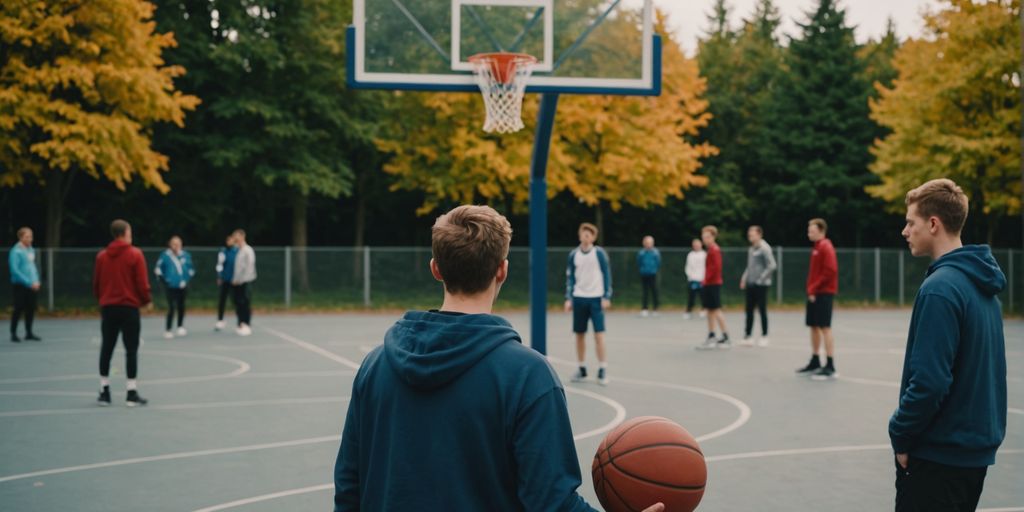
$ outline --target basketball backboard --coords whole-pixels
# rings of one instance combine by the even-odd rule
[[[538,60],[526,92],[544,92],[590,94],[655,95],[660,94],[660,39],[652,32],[653,8],[650,0],[354,0],[354,21],[348,32],[348,82],[354,88],[454,91],[478,91],[468,59],[473,54],[495,52],[518,52],[530,54]]]

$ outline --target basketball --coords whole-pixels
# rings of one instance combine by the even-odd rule
[[[697,507],[703,496],[707,475],[704,457],[696,441],[686,429],[672,421],[662,417],[644,416],[623,423],[607,435],[599,447],[592,465],[593,484],[601,505],[609,512],[628,512],[642,510],[658,502],[664,503],[666,512],[690,512]]]

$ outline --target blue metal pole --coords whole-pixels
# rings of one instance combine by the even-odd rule
[[[531,164],[530,199],[530,273],[531,347],[542,354],[546,354],[547,273],[547,193],[546,170],[549,154],[551,136],[559,97],[558,93],[544,93],[541,98],[534,148]]]

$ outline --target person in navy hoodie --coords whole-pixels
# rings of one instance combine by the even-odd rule
[[[1007,370],[1001,304],[996,295],[1006,287],[1006,279],[987,245],[962,245],[960,234],[968,213],[968,199],[960,187],[947,178],[927,182],[906,195],[906,225],[902,232],[914,257],[930,257],[933,261],[916,296],[912,313],[897,408],[889,421],[889,433],[896,460],[896,511],[973,511],[977,508],[988,466],[994,464],[996,452],[1005,437],[1007,416]]]
[[[656,315],[659,305],[659,300],[657,284],[657,275],[661,265],[661,258],[660,251],[654,247],[655,243],[653,236],[645,236],[642,240],[642,248],[637,254],[637,262],[642,284],[642,307],[641,316],[646,317],[652,313],[648,310],[648,297],[652,296],[653,314]]]
[[[215,330],[219,331],[225,328],[224,313],[227,299],[232,291],[232,283],[234,272],[235,260],[238,250],[233,233],[227,236],[224,247],[219,252],[216,266],[217,278],[217,282],[219,290],[217,315],[217,320],[215,324]]]
[[[507,219],[486,206],[461,206],[438,218],[432,230],[431,272],[444,286],[444,301],[439,310],[407,312],[386,334],[383,345],[369,353],[356,373],[334,473],[334,512],[363,510],[460,511],[594,511],[576,492],[582,481],[563,386],[543,355],[524,346],[519,335],[505,319],[491,314],[493,304],[510,271],[507,259],[512,231]],[[665,506],[656,503],[644,512],[661,512]]]
[[[183,250],[181,237],[173,236],[168,243],[168,249],[161,254],[155,268],[155,274],[165,287],[168,304],[168,311],[166,319],[165,338],[170,339],[176,334],[180,336],[185,336],[187,332],[183,325],[188,283],[195,274],[191,256],[187,251]],[[172,331],[175,313],[177,313],[177,331]]]

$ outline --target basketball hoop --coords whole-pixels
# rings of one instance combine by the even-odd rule
[[[512,133],[522,129],[524,125],[521,118],[522,104],[527,82],[538,59],[530,55],[519,53],[500,52],[476,54],[468,58],[474,69],[474,75],[484,98],[486,117],[483,128],[485,132]]]

